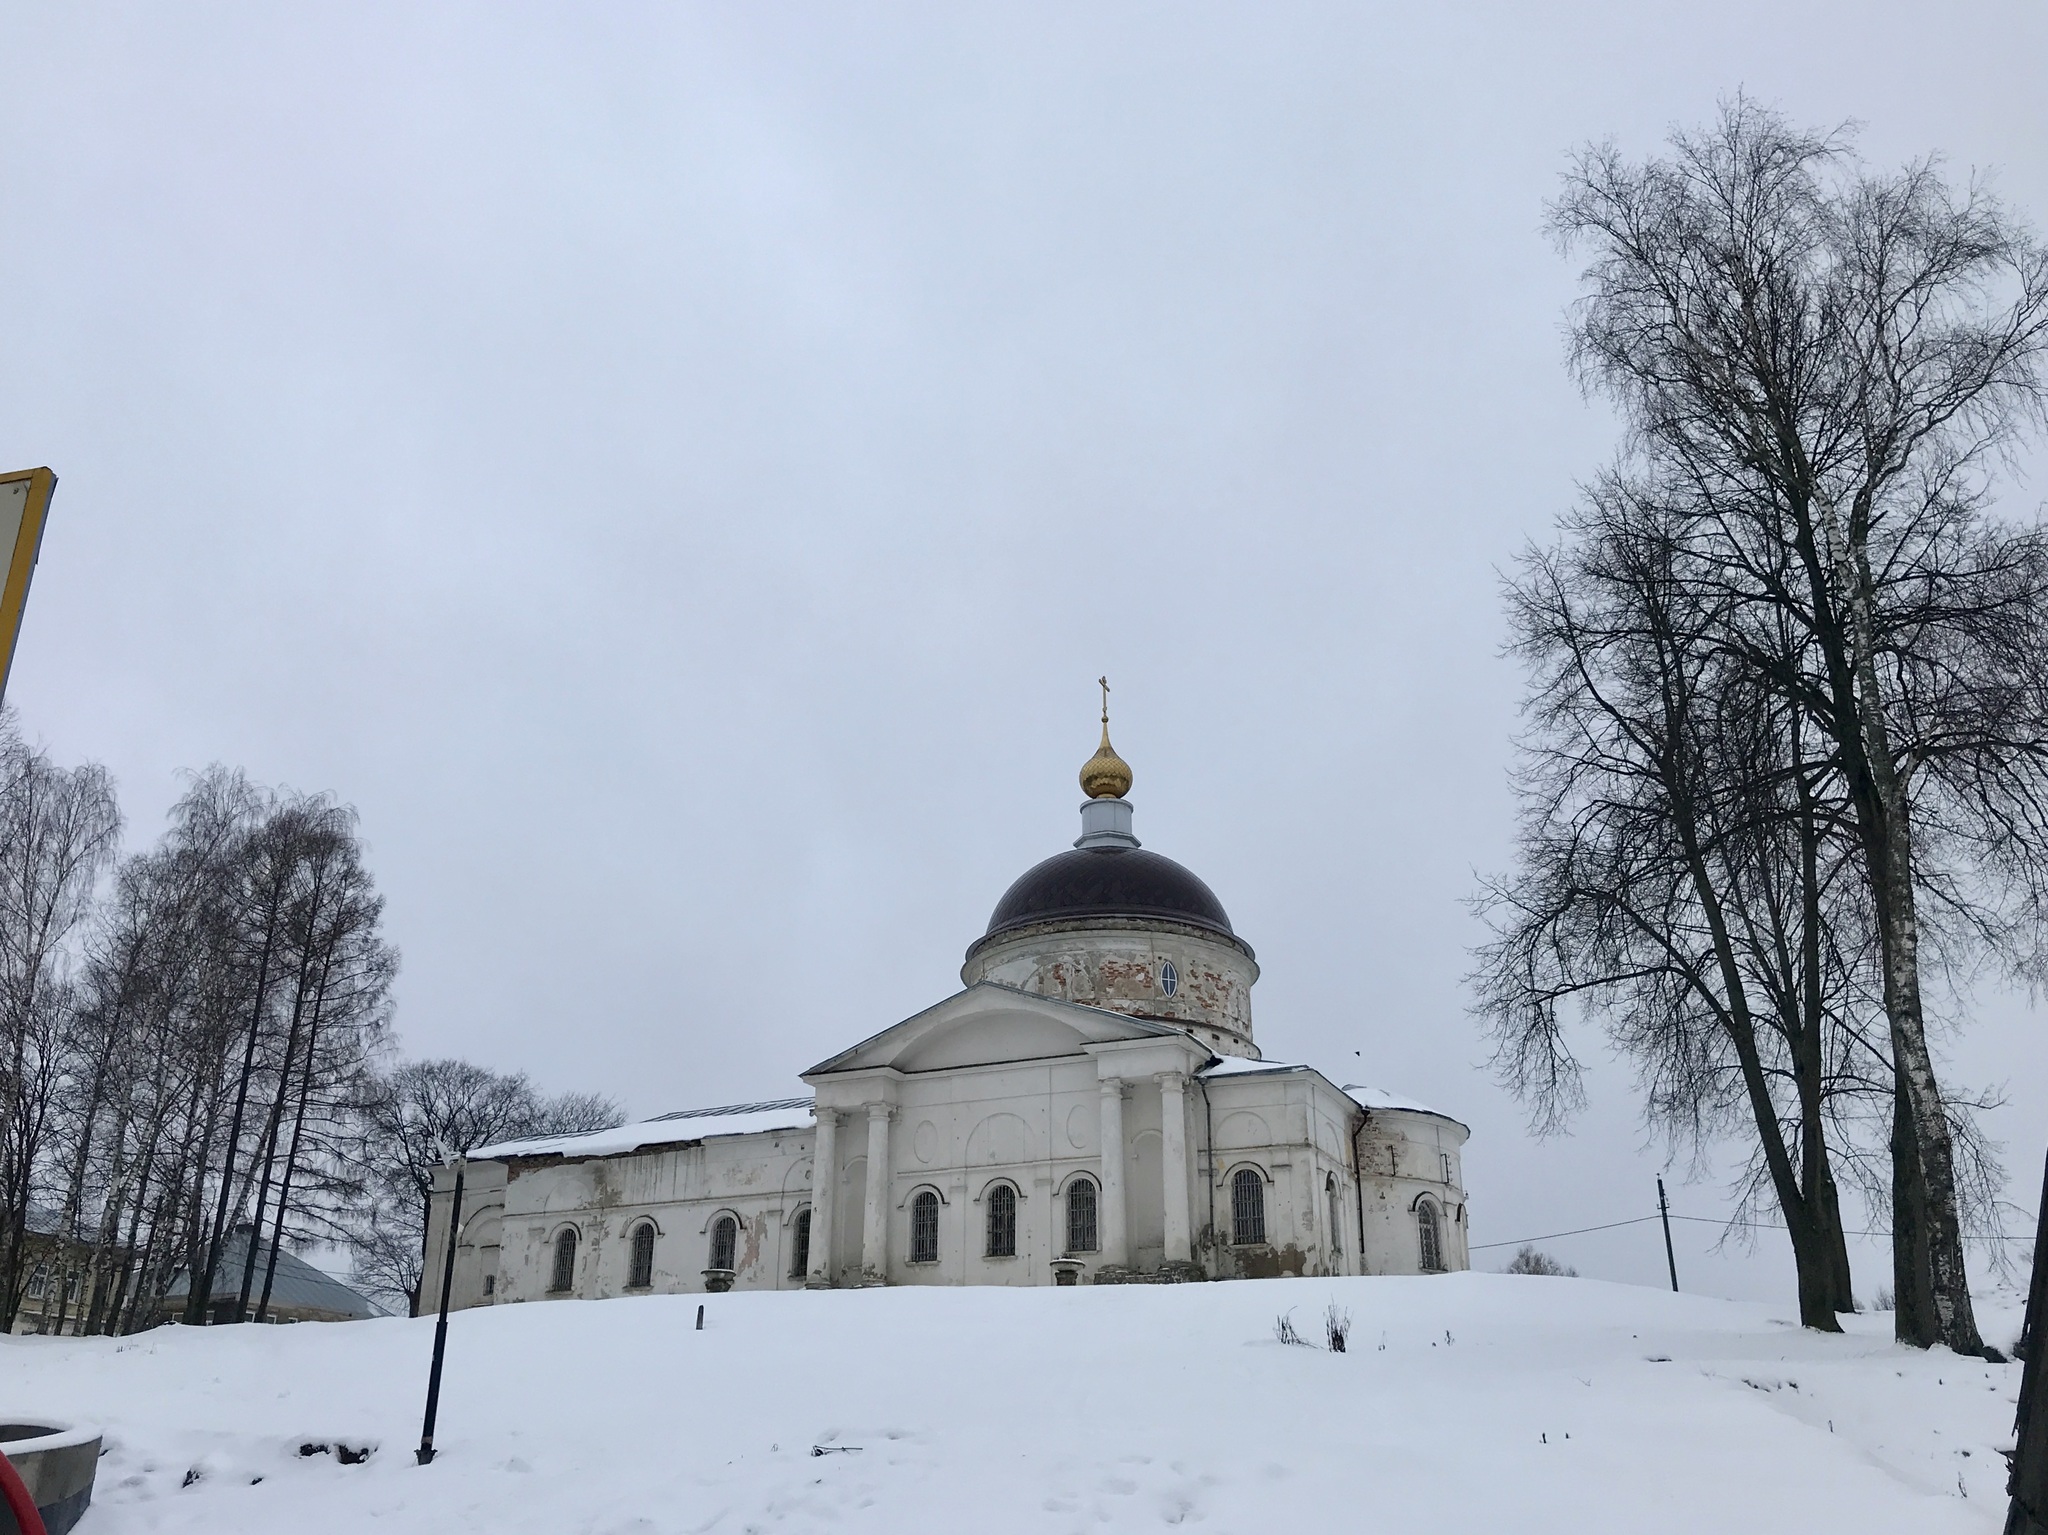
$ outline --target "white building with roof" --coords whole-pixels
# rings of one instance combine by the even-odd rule
[[[1416,1274],[1469,1267],[1460,1121],[1391,1093],[1333,1081],[1310,1065],[1266,1060],[1254,1040],[1250,1000],[1259,965],[1206,883],[1134,837],[1129,769],[1110,747],[1106,719],[1100,748],[1083,769],[1082,837],[1014,882],[965,958],[962,990],[801,1073],[810,1095],[667,1115],[601,1132],[476,1148],[468,1156],[452,1306],[654,1292],[925,1284],[1074,1284],[1333,1274]],[[437,1306],[454,1173],[437,1177],[423,1307]]]

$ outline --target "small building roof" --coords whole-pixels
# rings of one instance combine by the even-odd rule
[[[384,1314],[371,1301],[341,1281],[285,1249],[278,1252],[276,1272],[271,1291],[271,1307],[321,1311],[352,1319],[364,1319]],[[215,1303],[238,1296],[253,1232],[247,1225],[236,1228],[224,1241],[214,1280],[212,1299]],[[258,1244],[251,1307],[262,1292],[263,1278],[274,1244],[266,1241]],[[165,1294],[165,1301],[181,1300],[190,1294],[191,1280],[188,1271],[179,1270]]]

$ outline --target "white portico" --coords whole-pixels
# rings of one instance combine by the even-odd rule
[[[1249,995],[1259,967],[1211,890],[1183,866],[1141,848],[1132,830],[1128,769],[1109,747],[1106,720],[1100,749],[1083,770],[1082,837],[1026,873],[1005,894],[962,969],[964,989],[801,1073],[811,1096],[674,1115],[590,1135],[479,1148],[470,1159],[452,1304],[730,1288],[1149,1282],[1322,1273],[1415,1273],[1467,1267],[1465,1197],[1459,1161],[1467,1130],[1455,1120],[1392,1095],[1338,1085],[1309,1066],[1263,1060],[1253,1038]],[[444,1250],[450,1179],[443,1170],[430,1223],[429,1252]],[[425,1305],[437,1302],[439,1264],[431,1264]]]
[[[808,1283],[1046,1283],[1055,1276],[1046,1264],[1061,1259],[1078,1275],[1191,1262],[1196,1180],[1188,1156],[1187,1083],[1214,1058],[1182,1030],[988,982],[981,982],[809,1071],[817,1129]],[[1093,1213],[1092,1239],[1084,1216],[1066,1219],[1078,1182]],[[991,1199],[1007,1208],[991,1241]],[[843,1233],[858,1214],[859,1246]],[[848,1145],[848,1128],[859,1128],[863,1144]]]

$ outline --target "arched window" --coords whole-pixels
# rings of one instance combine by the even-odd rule
[[[1326,1200],[1329,1224],[1327,1246],[1332,1253],[1342,1248],[1342,1211],[1337,1182],[1333,1174],[1326,1174]]]
[[[1255,1168],[1242,1168],[1235,1173],[1232,1182],[1232,1224],[1234,1245],[1262,1244],[1267,1240],[1264,1201],[1264,1178]]]
[[[926,1189],[914,1195],[911,1206],[911,1232],[909,1261],[913,1263],[937,1263],[939,1255],[939,1197],[936,1192]]]
[[[716,1270],[730,1270],[735,1267],[738,1227],[737,1219],[730,1215],[721,1215],[712,1226],[709,1267]]]
[[[564,1229],[555,1239],[549,1289],[551,1293],[567,1293],[573,1288],[578,1237],[574,1227]]]
[[[809,1268],[811,1224],[811,1210],[807,1207],[798,1212],[794,1222],[792,1263],[789,1278],[802,1279],[807,1276]]]
[[[1008,1184],[997,1184],[990,1189],[987,1201],[987,1235],[986,1256],[991,1257],[1015,1257],[1017,1250],[1016,1190]]]
[[[1066,1197],[1066,1251],[1071,1254],[1097,1251],[1099,1247],[1097,1187],[1090,1177],[1080,1176],[1073,1179],[1068,1186]]]
[[[653,1223],[644,1221],[635,1228],[632,1238],[631,1259],[627,1284],[629,1288],[651,1288],[656,1234]]]
[[[1421,1271],[1426,1273],[1443,1272],[1442,1246],[1439,1213],[1435,1202],[1425,1197],[1416,1204]]]

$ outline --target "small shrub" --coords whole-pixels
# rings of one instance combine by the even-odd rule
[[[1279,1316],[1276,1320],[1274,1329],[1277,1340],[1283,1344],[1294,1346],[1309,1346],[1308,1342],[1299,1335],[1292,1322],[1291,1311]]]
[[[1350,1313],[1339,1308],[1334,1300],[1327,1305],[1324,1320],[1327,1345],[1331,1352],[1345,1352],[1352,1323]]]
[[[1876,1312],[1889,1312],[1895,1309],[1894,1293],[1888,1285],[1878,1289],[1873,1300],[1871,1309]]]
[[[1522,1246],[1504,1271],[1509,1274],[1545,1276],[1550,1277],[1578,1277],[1576,1269],[1563,1264],[1532,1246]]]

